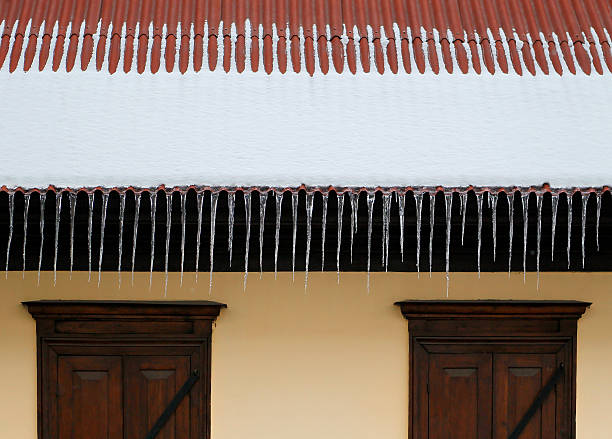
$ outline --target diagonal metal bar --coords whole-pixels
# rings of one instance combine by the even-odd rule
[[[538,393],[535,399],[512,432],[508,437],[508,439],[518,439],[520,435],[537,411],[542,405],[564,373],[564,365],[562,362],[553,375],[542,389]]]
[[[147,435],[145,439],[153,439],[157,436],[168,420],[175,411],[186,395],[188,394],[199,378],[199,370],[194,370],[192,374],[179,390],[159,417]]]

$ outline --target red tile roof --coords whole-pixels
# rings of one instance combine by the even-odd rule
[[[500,72],[535,73],[594,72],[601,74],[612,72],[612,0],[0,0],[0,69],[7,62],[9,71],[37,69],[87,69],[91,62],[97,70],[143,72],[232,69],[241,72],[247,69],[273,71],[344,71],[424,71],[430,67],[436,73],[445,68],[449,72]]]

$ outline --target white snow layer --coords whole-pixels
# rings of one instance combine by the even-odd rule
[[[109,74],[92,71],[7,73],[5,68],[0,74],[0,94],[4,109],[0,118],[1,148],[0,186],[32,188],[53,185],[60,187],[190,185],[231,186],[429,186],[531,186],[548,182],[554,187],[583,187],[611,185],[612,153],[612,75],[543,75],[409,74],[342,74],[314,75],[206,72],[181,74]]]

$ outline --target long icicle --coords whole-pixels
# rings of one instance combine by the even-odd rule
[[[105,222],[106,224],[107,210],[109,197],[109,193],[103,193],[103,203],[101,215],[100,240],[98,271],[98,288],[100,287],[101,279],[101,274],[103,258],[104,242]]]
[[[416,258],[416,265],[418,278],[420,278],[420,257],[421,237],[422,213],[423,193],[415,193],[414,195],[416,207],[416,237],[417,241]]]
[[[41,191],[39,194],[40,216],[40,221],[39,225],[40,231],[40,238],[39,253],[38,264],[37,285],[41,284],[40,283],[40,277],[42,261],[43,254],[44,240],[45,216],[45,210],[46,194]]]
[[[429,234],[430,232],[429,239],[429,277],[432,278],[432,272],[433,250],[433,241],[435,221],[435,204],[436,192],[434,192],[429,195],[430,210],[429,213],[430,227]]]
[[[76,208],[77,194],[73,192],[69,192],[70,222],[70,273],[69,275],[72,280],[73,265],[74,257],[74,228],[75,224]],[[25,241],[24,243],[24,250],[25,248]],[[25,262],[25,256],[24,259]]]
[[[24,234],[22,252],[22,279],[26,278],[25,277],[26,261],[26,253],[27,233],[28,225],[29,209],[30,199],[31,193],[24,193]]]
[[[507,194],[508,210],[509,214],[509,240],[508,263],[508,277],[510,277],[512,265],[513,240],[514,228],[514,194],[515,193],[511,192]]]
[[[168,275],[168,266],[170,245],[170,241],[172,221],[172,200],[173,192],[166,192],[166,231],[165,248],[164,271],[165,276],[164,287],[164,297],[168,296],[167,295]]]
[[[199,272],[199,266],[200,252],[201,240],[202,218],[203,213],[204,193],[202,192],[197,192],[197,214],[198,216],[196,238],[196,250],[195,273],[195,279],[196,283],[198,282]],[[228,191],[228,201],[230,197],[230,193]]]
[[[399,220],[400,232],[400,244],[401,262],[404,263],[404,220],[405,214],[406,194],[405,192],[401,194],[398,192],[396,192],[398,197]]]
[[[344,209],[344,193],[337,193],[337,246],[336,250],[337,274],[337,282],[339,285],[340,277],[340,260],[342,237],[343,211]]]
[[[181,211],[181,255],[180,278],[180,288],[183,284],[184,270],[185,248],[186,226],[186,203],[187,191],[183,191],[180,193]]]
[[[277,191],[275,194],[275,208],[276,206],[275,215],[276,215],[275,222],[275,244],[274,263],[274,267],[275,279],[277,279],[278,269],[278,256],[280,236],[280,231],[282,211],[282,206],[283,192]]]
[[[497,235],[497,212],[498,194],[489,193],[491,203],[492,217],[492,226],[493,248],[493,260],[495,263],[496,259]]]
[[[216,218],[219,192],[211,192],[211,201],[210,224],[209,254],[210,269],[209,278],[209,295],[213,294],[212,293],[213,275],[214,263],[214,250],[215,242],[216,222]]]
[[[234,226],[235,216],[235,199],[236,193],[232,191],[233,192],[228,192],[228,199],[227,197],[228,205],[228,242],[229,264],[230,269],[232,265],[233,249]]]
[[[600,243],[599,234],[600,224],[601,204],[601,200],[602,194],[598,193],[596,195],[596,204],[597,202],[596,209],[596,238],[597,250],[599,253],[600,249]]]
[[[451,234],[452,220],[452,216],[453,192],[445,194],[446,221],[446,239],[445,258],[446,266],[445,264],[446,274],[446,298],[449,294],[449,285],[450,277],[449,279],[450,263],[450,248]]]
[[[156,222],[157,198],[157,191],[150,192],[150,201],[151,205],[150,209],[151,221],[151,232],[150,263],[149,289],[151,291],[152,283],[152,278],[154,262],[155,250],[155,244]]]
[[[259,195],[259,263],[260,279],[262,278],[263,272],[263,252],[264,236],[265,220],[268,192],[261,192]]]
[[[382,256],[384,267],[385,265],[385,272],[388,272],[388,267],[389,241],[390,215],[391,203],[391,199],[392,193],[383,193],[383,229]]]
[[[466,192],[462,192],[464,193],[460,193],[460,208],[462,217],[461,230],[461,244],[463,247],[464,243],[465,226],[466,222],[467,206],[468,193]]]
[[[62,195],[62,191],[58,190],[56,194],[55,217],[55,230],[54,253],[54,263],[53,267],[54,275],[54,286],[56,285],[57,263],[59,243],[59,231],[61,219]]]
[[[483,212],[483,192],[476,194],[477,200],[478,219],[477,242],[477,260],[478,278],[482,277],[481,276],[481,254],[482,234]]]
[[[8,273],[10,257],[10,251],[13,233],[13,228],[14,228],[13,224],[14,220],[13,218],[14,214],[14,192],[9,192],[9,230],[7,247],[6,254],[5,277],[8,280]]]
[[[136,253],[137,243],[138,229],[140,210],[141,193],[135,193],[135,209],[133,225],[132,251],[131,266],[131,281],[132,287],[134,284],[134,272]]]
[[[358,220],[358,210],[359,192],[355,193],[356,192],[350,192],[351,212],[351,235],[350,258],[351,265],[353,261],[354,236],[357,232]]]
[[[322,263],[321,264],[321,271],[324,271],[325,263],[325,251],[326,231],[327,223],[328,203],[329,197],[328,193],[324,193],[326,194],[322,194],[323,199],[322,200],[323,204],[322,209],[323,209],[322,213],[321,232],[322,239],[321,252]]]
[[[567,261],[568,271],[570,268],[570,264],[571,260],[570,256],[571,252],[571,237],[573,217],[572,202],[572,194],[566,192],[567,204],[567,215],[568,219],[567,224]]]
[[[126,196],[125,192],[119,194],[120,198],[119,226],[118,249],[118,265],[117,269],[118,275],[118,284],[121,288],[121,270],[122,262],[123,244],[124,224],[125,210]]]
[[[588,200],[591,193],[583,193],[581,198],[582,202],[581,230],[581,241],[582,263],[582,268],[584,271],[585,265],[585,248],[586,228],[587,210]]]
[[[293,221],[293,225],[292,256],[292,273],[293,283],[295,280],[295,252],[296,246],[297,228],[297,224],[298,198],[298,192],[294,192],[296,193],[292,193],[292,209]]]
[[[311,244],[312,232],[312,215],[314,200],[314,193],[310,192],[306,192],[306,198],[307,230],[306,249],[305,272],[305,281],[304,288],[306,292],[308,282],[309,266]]]
[[[93,215],[94,201],[95,197],[93,192],[88,194],[88,282],[91,282],[92,264],[92,244],[93,222]]]
[[[551,261],[554,261],[555,237],[558,211],[559,194],[552,194],[551,202],[552,212],[551,240]]]
[[[371,253],[371,244],[372,226],[373,210],[375,198],[375,192],[368,192],[367,195],[368,222],[368,244],[367,267],[367,288],[368,294],[370,291],[370,275]]]
[[[537,200],[537,252],[536,256],[537,278],[537,289],[539,292],[540,280],[540,265],[541,243],[541,238],[542,218],[542,214],[543,194],[536,194]]]
[[[526,270],[527,266],[526,261],[527,251],[528,229],[528,215],[529,197],[530,193],[528,191],[526,194],[522,194],[521,198],[522,202],[523,218],[523,266],[524,284],[526,281]]]
[[[245,207],[245,222],[246,228],[245,249],[244,272],[244,276],[243,291],[246,291],[246,287],[248,274],[249,254],[249,249],[251,229],[251,194],[247,192],[243,192]]]

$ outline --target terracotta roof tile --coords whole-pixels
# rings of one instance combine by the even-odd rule
[[[91,66],[111,73],[135,70],[139,72],[220,70],[229,71],[299,72],[305,69],[309,74],[348,71],[390,73],[424,71],[459,73],[477,72],[532,74],[570,73],[605,74],[612,72],[612,1],[606,0],[1,0],[0,5],[0,67],[11,71],[49,68],[56,70],[87,69]]]

